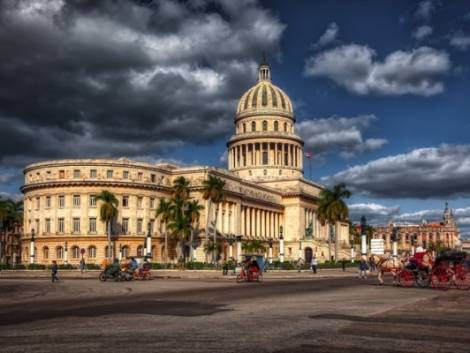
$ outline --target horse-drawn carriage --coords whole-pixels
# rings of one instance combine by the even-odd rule
[[[383,284],[383,272],[391,272],[394,277],[394,283],[403,287],[411,287],[416,285],[420,287],[431,287],[437,289],[448,289],[452,287],[465,290],[470,289],[470,260],[468,254],[463,252],[451,251],[447,251],[438,256],[433,260],[431,254],[427,252],[418,252],[406,261],[401,261],[397,259],[381,259],[378,261],[379,277],[379,282]]]

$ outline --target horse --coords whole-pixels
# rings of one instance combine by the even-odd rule
[[[398,285],[398,273],[404,268],[404,264],[402,261],[395,257],[372,255],[372,260],[375,264],[377,269],[378,275],[378,280],[381,285],[385,284],[383,278],[385,272],[390,272],[393,276],[393,285]]]

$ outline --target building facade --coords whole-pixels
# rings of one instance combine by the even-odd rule
[[[100,219],[96,195],[105,190],[112,192],[119,199],[118,216],[113,225],[113,256],[140,256],[151,254],[155,262],[175,261],[174,252],[165,259],[164,243],[165,227],[155,215],[159,200],[170,197],[173,180],[182,175],[190,181],[191,197],[205,206],[200,222],[204,227],[207,217],[207,203],[203,198],[202,182],[211,174],[226,181],[226,198],[219,208],[216,228],[223,246],[223,258],[231,252],[236,258],[238,246],[230,246],[235,235],[242,242],[255,239],[263,242],[267,248],[272,244],[274,259],[283,256],[285,260],[310,259],[314,253],[321,262],[335,251],[328,248],[328,228],[317,221],[316,201],[322,189],[321,185],[303,178],[303,140],[295,134],[293,106],[288,96],[271,82],[271,71],[268,63],[262,63],[259,68],[258,82],[243,95],[239,102],[235,118],[235,133],[228,142],[228,170],[206,167],[181,168],[173,165],[136,162],[125,159],[83,159],[48,161],[28,165],[24,171],[24,221],[23,262],[49,263],[53,260],[63,263],[77,264],[82,256],[89,263],[98,263],[108,254],[105,224]],[[337,223],[335,227],[335,238],[338,244],[340,258],[347,258],[350,254],[348,223]],[[195,245],[195,257],[200,261],[205,261],[203,227],[200,242]],[[146,235],[151,235],[151,249],[146,249]],[[210,220],[214,219],[216,210],[213,206]],[[30,241],[34,229],[35,242]],[[281,243],[284,251],[281,255]]]
[[[382,238],[384,241],[385,251],[392,252],[392,235],[395,229],[397,235],[398,249],[401,252],[411,252],[413,247],[421,247],[425,249],[431,245],[439,243],[448,248],[455,248],[460,246],[460,234],[454,218],[453,211],[446,206],[444,210],[442,220],[428,222],[424,220],[421,224],[395,225],[391,224],[384,226],[375,227],[373,236],[376,240]]]

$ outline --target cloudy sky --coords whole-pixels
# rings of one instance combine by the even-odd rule
[[[289,94],[295,105],[298,132],[306,142],[306,150],[313,152],[312,174],[307,167],[306,176],[328,185],[344,181],[355,194],[350,203],[352,218],[356,221],[363,213],[375,224],[392,221],[414,222],[439,218],[446,199],[455,210],[462,232],[470,236],[470,101],[468,94],[470,71],[470,2],[433,0],[415,1],[340,0],[320,2],[309,1],[203,0],[113,0],[41,1],[2,0],[0,7],[0,196],[18,196],[23,167],[33,161],[70,157],[127,157],[140,160],[223,166],[225,142],[232,133],[234,112],[238,98],[255,82],[257,65],[263,52],[267,52],[273,69],[273,80]]]

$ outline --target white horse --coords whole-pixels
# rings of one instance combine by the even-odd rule
[[[383,278],[385,272],[390,272],[393,276],[393,285],[398,285],[398,279],[397,275],[404,267],[404,263],[399,259],[395,257],[384,256],[372,255],[372,259],[376,266],[378,274],[378,280],[381,285],[385,284]]]

